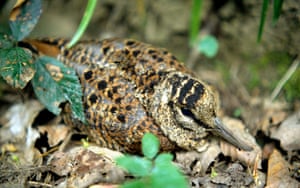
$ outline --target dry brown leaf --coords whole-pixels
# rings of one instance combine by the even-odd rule
[[[54,124],[50,124],[43,126],[38,126],[37,128],[39,131],[40,132],[44,134],[47,133],[48,141],[50,147],[56,146],[57,144],[66,139],[68,134],[69,134],[71,130],[71,126],[67,126],[63,124],[58,124],[58,126],[55,122]]]
[[[16,152],[17,150],[16,146],[13,144],[7,143],[2,145],[1,146],[1,152],[2,154],[6,152]]]
[[[233,187],[242,187],[249,186],[253,181],[253,179],[249,173],[245,172],[243,166],[242,166],[238,163],[232,163],[234,164],[230,164],[227,169],[216,173],[218,174],[210,180],[215,184],[224,185],[225,185]]]
[[[119,156],[123,156],[121,153],[104,148],[102,148],[95,146],[91,146],[87,148],[81,147],[76,147],[65,153],[59,152],[54,153],[53,158],[50,159],[49,162],[52,171],[60,176],[64,176],[68,175],[68,178],[63,183],[67,184],[67,187],[86,187],[100,182],[103,183],[113,184],[123,182],[125,178],[125,172],[115,164],[114,159]]]
[[[260,164],[261,160],[261,149],[256,143],[254,137],[244,130],[244,126],[241,121],[236,119],[230,118],[227,118],[229,117],[223,119],[224,125],[225,123],[235,131],[241,133],[236,135],[238,135],[240,140],[243,140],[246,144],[251,146],[254,149],[251,151],[247,151],[241,150],[237,148],[225,141],[221,141],[220,144],[221,150],[224,155],[229,156],[234,160],[238,160],[244,163],[245,165],[254,166],[254,164],[258,163]],[[256,161],[258,160],[259,162]],[[260,165],[259,166],[260,169]]]
[[[275,148],[275,144],[273,143],[268,143],[264,145],[262,153],[262,159],[268,159],[273,152],[273,151]]]
[[[0,142],[2,142],[13,141],[17,139],[22,139],[20,140],[27,138],[26,143],[27,145],[31,143],[33,143],[29,140],[35,137],[32,136],[36,134],[34,130],[28,130],[30,129],[33,122],[38,114],[44,107],[36,100],[30,100],[23,103],[17,103],[10,107],[4,115],[0,117],[0,122],[3,126],[3,128],[1,128],[0,135]]]
[[[282,109],[281,110],[273,109],[268,108],[270,109],[266,109],[264,114],[265,114],[260,123],[259,124],[260,127],[258,129],[263,131],[265,135],[269,135],[269,130],[271,126],[277,125],[281,123],[287,116],[287,112]]]
[[[282,123],[278,128],[275,128],[271,129],[271,138],[277,139],[280,141],[281,147],[285,149],[286,151],[299,150],[300,148],[300,136],[299,138],[300,132],[300,111],[299,111],[294,114],[290,116],[284,121]]]
[[[181,152],[177,152],[176,155],[176,160],[175,162],[179,164],[179,167],[183,170],[185,174],[190,174],[188,175],[195,176],[204,175],[211,163],[214,162],[218,155],[221,153],[220,148],[215,141],[212,141],[206,150],[200,153],[196,151]]]
[[[230,144],[224,141],[221,141],[220,145],[222,153],[226,156],[230,156],[233,160],[238,160],[244,164],[244,165],[251,166],[253,167],[254,165],[258,167],[256,168],[261,168],[261,149],[258,147],[255,148],[251,151],[247,151],[241,150]]]
[[[10,142],[14,143],[17,151],[13,155],[18,156],[18,160],[20,163],[20,165],[28,166],[29,165],[38,165],[42,163],[42,159],[40,153],[34,146],[36,139],[40,136],[37,130],[33,129],[31,126],[39,112],[44,108],[37,100],[29,100],[22,103],[15,104],[8,109],[1,118],[0,123],[4,126],[0,130],[0,143],[5,143]]]
[[[289,174],[289,170],[288,165],[287,163],[279,152],[275,149],[271,155],[270,156],[268,163],[267,183],[267,184],[266,188],[275,188],[279,187],[286,188],[284,187],[293,188],[298,188],[300,185],[296,180],[291,178]]]

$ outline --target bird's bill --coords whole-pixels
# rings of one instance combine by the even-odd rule
[[[229,128],[229,127],[222,123],[222,121],[218,118],[216,117],[214,120],[215,129],[214,130],[216,133],[217,134],[230,143],[239,148],[246,151],[249,151],[253,149],[252,147],[245,143],[245,141],[238,137],[239,132],[235,132]]]

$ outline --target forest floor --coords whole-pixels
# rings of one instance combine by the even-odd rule
[[[230,1],[221,5],[217,3],[204,3],[201,30],[200,35],[211,34],[217,37],[219,45],[219,51],[216,57],[209,59],[198,53],[188,45],[188,26],[192,1],[169,0],[161,1],[117,1],[103,0],[98,3],[97,10],[84,37],[101,39],[109,37],[132,38],[166,48],[193,70],[197,76],[213,85],[219,92],[220,104],[220,114],[224,123],[236,128],[246,140],[254,145],[254,150],[249,152],[242,151],[222,141],[212,141],[207,152],[174,152],[175,162],[186,176],[191,187],[299,187],[300,175],[300,96],[300,71],[298,67],[300,47],[300,5],[296,1],[284,2],[282,15],[275,27],[271,23],[271,18],[267,19],[262,41],[257,43],[257,35],[261,5],[260,1],[237,3]],[[0,88],[0,145],[1,149],[0,164],[0,187],[7,187],[72,187],[85,187],[89,186],[108,187],[116,187],[132,177],[115,165],[114,159],[124,154],[99,147],[90,141],[87,148],[81,140],[82,135],[72,136],[72,128],[64,124],[61,117],[56,117],[45,109],[32,95],[30,87],[22,91],[11,88],[1,81]],[[31,37],[70,37],[76,29],[85,6],[85,2],[52,0],[44,2],[44,12]],[[294,70],[294,74],[286,79],[285,76],[289,71]],[[4,8],[1,14],[5,14]]]

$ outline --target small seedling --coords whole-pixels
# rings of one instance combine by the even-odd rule
[[[90,146],[88,138],[84,139],[86,138],[82,138],[81,140],[82,146],[86,149]]]
[[[142,152],[144,157],[126,155],[117,159],[117,164],[122,167],[135,177],[136,179],[132,181],[129,181],[122,185],[123,188],[149,187],[154,188],[159,188],[163,187],[166,188],[170,187],[185,188],[189,186],[185,178],[180,171],[172,162],[173,157],[171,154],[167,153],[158,154],[159,148],[159,141],[157,137],[150,133],[146,133],[142,140]]]
[[[20,159],[18,155],[14,154],[12,154],[11,157],[12,161],[17,164],[21,163],[20,162]]]
[[[213,178],[217,176],[218,176],[218,174],[215,170],[215,168],[211,168],[211,175],[210,173],[211,178]]]

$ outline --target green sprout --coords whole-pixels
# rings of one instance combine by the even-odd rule
[[[129,181],[122,185],[122,188],[129,188],[144,187],[158,188],[162,187],[166,188],[170,187],[185,188],[189,186],[185,178],[180,171],[172,162],[173,157],[171,154],[167,153],[158,154],[159,148],[159,141],[157,137],[150,133],[146,133],[142,140],[142,152],[145,157],[133,156],[124,156],[117,159],[117,164],[122,167],[135,177],[135,180]]]

